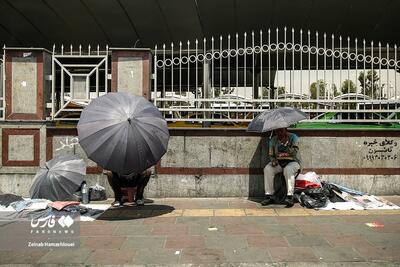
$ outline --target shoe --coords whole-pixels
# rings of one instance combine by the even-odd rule
[[[261,203],[262,206],[266,206],[274,203],[274,201],[272,197],[270,196],[266,196],[266,197]]]
[[[136,205],[139,206],[144,206],[145,202],[144,203],[144,199],[140,199],[136,200]]]
[[[285,200],[286,206],[286,208],[290,208],[294,206],[294,197],[292,196],[287,196]]]
[[[117,200],[111,203],[112,208],[113,207],[122,207],[123,206],[123,202],[119,200]]]

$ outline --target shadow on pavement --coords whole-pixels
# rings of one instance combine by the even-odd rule
[[[155,204],[149,204],[144,206],[124,205],[123,207],[115,208],[111,208],[105,211],[102,215],[97,218],[97,220],[113,221],[120,220],[129,220],[147,218],[155,217],[163,215],[170,213],[176,209],[171,206],[167,205]]]

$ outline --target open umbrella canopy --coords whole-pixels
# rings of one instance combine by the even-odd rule
[[[47,162],[46,161],[45,167],[40,169],[36,175],[33,183],[30,189],[30,194],[31,198],[42,198],[54,201],[61,200],[68,200],[73,199],[73,195],[79,188],[84,180],[86,173],[86,166],[83,160],[73,155],[64,155],[62,156],[58,156]]]
[[[154,105],[144,98],[139,96],[135,96],[124,92],[110,93],[95,99],[83,110],[77,127],[78,131],[79,143],[89,158],[105,169],[117,172],[123,174],[140,173],[158,162],[167,150],[169,138],[169,133],[166,122],[159,110]]]
[[[307,114],[297,109],[289,107],[285,107],[283,108],[279,108],[266,111],[260,114],[255,118],[252,121],[249,125],[247,131],[252,132],[265,132],[281,128],[286,128],[302,120],[307,119]]]

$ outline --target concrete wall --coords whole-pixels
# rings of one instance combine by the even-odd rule
[[[262,196],[264,186],[262,169],[267,162],[267,138],[249,134],[244,131],[210,131],[206,134],[199,134],[202,130],[185,133],[178,131],[172,131],[168,151],[161,161],[159,165],[154,168],[152,178],[146,190],[146,197],[205,197]],[[383,195],[400,194],[400,174],[399,170],[400,162],[400,136],[393,133],[370,132],[364,136],[312,136],[315,132],[302,132],[300,142],[300,148],[305,170],[315,170],[323,180],[331,181],[372,194]],[[26,124],[23,128],[36,129],[40,134],[40,159],[37,166],[0,166],[0,191],[4,193],[14,193],[27,196],[35,174],[39,166],[43,166],[50,150],[53,156],[61,154],[75,154],[85,159],[88,166],[92,168],[97,165],[87,158],[77,142],[75,130],[49,130],[45,124]],[[28,140],[30,135],[18,135],[18,130],[22,128],[18,124],[2,123],[0,134],[7,129],[17,130],[8,139],[8,158],[15,161],[32,160],[33,143]],[[99,184],[105,186],[109,196],[113,196],[105,177],[100,173],[91,173],[87,175],[87,180],[90,185]],[[49,137],[52,141],[51,147],[47,147],[49,143]]]

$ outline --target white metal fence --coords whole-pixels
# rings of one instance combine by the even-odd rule
[[[51,120],[69,120],[78,121],[81,110],[93,99],[105,94],[109,92],[109,74],[109,69],[108,64],[109,58],[109,53],[108,46],[102,51],[98,45],[94,50],[89,45],[85,51],[80,45],[78,50],[74,50],[72,45],[65,49],[63,45],[58,52],[53,46],[52,63],[52,85]]]
[[[310,114],[310,121],[349,122],[400,122],[400,92],[398,88],[400,64],[396,45],[385,44],[355,40],[339,36],[299,31],[285,28],[255,33],[206,39],[200,41],[163,45],[154,49],[154,62],[153,85],[151,97],[168,121],[201,122],[249,122],[260,112],[280,106],[294,106]]]

